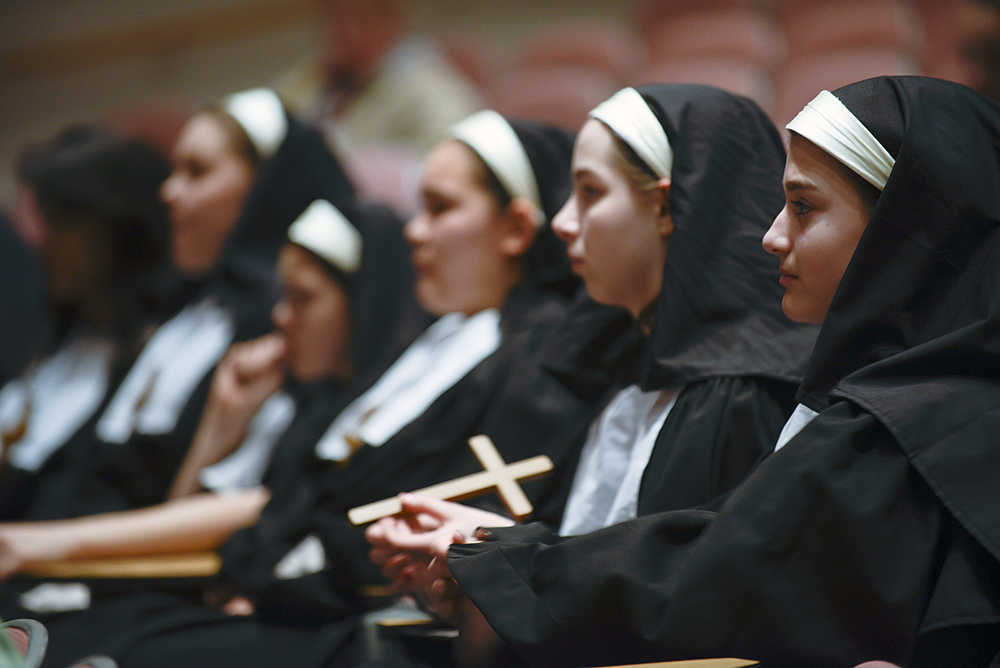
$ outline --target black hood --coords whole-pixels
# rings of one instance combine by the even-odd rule
[[[751,100],[708,86],[651,84],[637,89],[665,129],[674,154],[670,190],[670,209],[674,226],[663,271],[662,288],[656,304],[653,329],[641,367],[642,386],[649,388],[677,387],[708,377],[747,375],[798,380],[815,339],[816,327],[792,323],[781,311],[782,288],[778,283],[777,261],[762,249],[762,238],[785,201],[781,186],[785,155],[779,135],[766,114]]]
[[[579,284],[579,280],[573,275],[566,252],[565,243],[556,236],[551,227],[551,221],[566,201],[570,192],[570,168],[574,139],[573,135],[557,127],[531,121],[507,119],[523,146],[534,173],[546,222],[538,231],[536,238],[524,258],[524,280],[542,290],[560,292],[565,295],[571,294]]]

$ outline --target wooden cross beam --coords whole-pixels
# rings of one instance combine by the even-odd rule
[[[494,488],[514,518],[521,519],[532,513],[532,506],[517,481],[537,476],[550,471],[553,467],[551,459],[543,455],[519,461],[509,465],[505,463],[489,437],[481,435],[469,439],[469,445],[485,471],[465,476],[417,490],[412,493],[444,500],[460,500],[477,496]],[[401,502],[395,496],[384,500],[353,508],[348,513],[349,520],[356,526],[402,512]]]

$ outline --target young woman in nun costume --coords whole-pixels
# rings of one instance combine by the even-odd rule
[[[240,424],[224,426],[230,433],[247,434],[239,448],[229,457],[198,472],[201,486],[218,494],[198,494],[145,509],[63,521],[0,525],[0,575],[53,560],[132,556],[217,548],[234,531],[255,521],[268,497],[304,490],[315,480],[303,458],[303,444],[311,446],[324,431],[332,415],[350,399],[351,378],[385,367],[386,357],[413,315],[412,288],[400,222],[384,209],[373,207],[350,212],[350,221],[328,201],[317,200],[293,224],[277,261],[284,294],[272,311],[277,332],[232,351],[216,372],[209,403],[220,400],[220,388],[237,396],[223,417]],[[124,593],[163,588],[164,581],[128,580],[90,583],[91,611],[46,619],[59,662],[97,649],[107,639],[97,632],[106,623],[111,636],[132,624],[143,611],[165,607],[173,600],[168,594],[141,594],[122,597]],[[289,377],[284,388],[264,400],[258,382],[266,387],[271,380],[252,377],[259,358],[270,357],[278,346]],[[10,616],[36,616],[53,611],[32,609],[47,586],[35,581],[19,587],[21,607],[9,611]],[[259,408],[244,415],[246,405],[255,403]],[[186,596],[176,596],[179,604],[188,600]],[[190,581],[181,589],[192,590]],[[227,367],[241,365],[235,372]]]
[[[19,194],[18,213],[23,225],[39,231],[47,304],[54,327],[47,353],[44,327],[31,333],[40,356],[21,376],[0,389],[0,424],[3,452],[0,462],[0,519],[23,516],[40,481],[59,466],[48,461],[59,458],[61,449],[96,416],[109,391],[138,354],[145,329],[157,322],[157,285],[167,272],[167,211],[157,194],[170,166],[155,150],[136,140],[124,138],[94,126],[69,127],[49,141],[26,149],[18,163]]]
[[[181,279],[172,291],[173,315],[150,335],[134,363],[112,393],[96,422],[79,435],[81,447],[69,448],[39,488],[25,516],[29,519],[51,519],[162,502],[193,438],[206,400],[212,370],[232,343],[266,333],[274,285],[274,264],[289,225],[314,199],[323,198],[337,204],[353,202],[353,193],[339,165],[316,134],[287,115],[279,100],[270,90],[258,89],[227,97],[221,108],[196,113],[183,129],[174,150],[174,169],[160,191],[170,211],[171,256]]]
[[[876,78],[818,95],[788,126],[792,138],[784,178],[786,205],[763,240],[765,248],[778,257],[784,311],[792,318],[823,323],[793,414],[777,443],[778,449],[716,511],[686,510],[653,515],[587,535],[539,544],[536,526],[491,530],[490,541],[452,547],[446,564],[465,597],[450,602],[466,632],[487,620],[501,639],[534,665],[560,666],[715,656],[751,657],[769,666],[847,666],[875,658],[910,666],[988,666],[1000,661],[1000,537],[993,491],[1000,461],[995,441],[1000,395],[996,335],[999,310],[996,263],[1000,247],[1000,107],[976,93],[956,84],[920,77]],[[430,587],[457,592],[445,578]]]
[[[561,347],[569,353],[554,361],[571,386],[586,385],[617,364],[617,392],[587,430],[575,474],[562,476],[569,496],[558,512],[536,514],[565,536],[584,533],[645,514],[706,504],[738,485],[769,453],[794,404],[794,395],[816,328],[792,324],[780,311],[780,287],[773,280],[773,261],[760,250],[759,240],[781,203],[779,181],[784,152],[775,128],[755,103],[717,89],[693,85],[653,85],[622,91],[595,109],[579,135],[573,158],[574,193],[553,224],[567,242],[569,256],[594,300],[625,307],[643,334],[637,351],[617,356],[604,337],[614,328],[594,328]],[[385,519],[368,532],[376,549],[372,556],[393,576],[416,569],[398,549],[443,548],[458,535],[470,536],[478,525],[504,525],[506,520],[458,505],[410,497],[403,504],[415,514],[424,513],[443,525],[431,533],[411,533],[408,521]]]

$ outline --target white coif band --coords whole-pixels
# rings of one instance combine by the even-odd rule
[[[274,91],[266,88],[256,88],[231,95],[224,100],[224,108],[244,129],[257,150],[261,159],[268,159],[274,155],[283,142],[288,131],[288,123],[281,100]]]
[[[894,159],[875,137],[839,99],[827,90],[823,90],[810,102],[786,125],[787,129],[796,133],[816,144],[880,191],[884,188],[894,165]]]
[[[486,164],[495,175],[512,198],[522,198],[533,204],[537,211],[536,223],[540,225],[546,221],[534,172],[525,149],[510,124],[497,112],[485,109],[470,116],[453,126],[450,131],[451,136],[469,146]]]
[[[673,154],[666,132],[639,92],[633,88],[627,86],[593,109],[588,115],[603,122],[634,151],[645,164],[660,178],[671,178]]]
[[[288,235],[291,241],[311,251],[344,273],[353,274],[360,268],[362,252],[362,240],[360,232],[344,216],[339,210],[326,200],[316,200],[297,218],[289,228]]]

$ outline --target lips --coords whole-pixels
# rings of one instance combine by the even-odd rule
[[[582,270],[584,263],[582,258],[570,255],[567,255],[570,263],[571,270],[575,273],[579,274]]]
[[[798,279],[798,275],[782,270],[780,270],[779,284],[786,287],[796,280]]]

